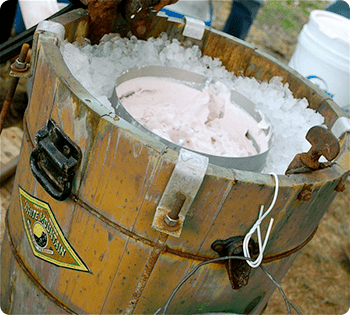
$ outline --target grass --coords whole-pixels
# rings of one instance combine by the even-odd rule
[[[284,1],[268,0],[263,6],[257,17],[257,21],[259,22],[260,26],[266,25],[269,27],[279,25],[285,33],[286,36],[290,36],[295,37],[301,30],[303,25],[307,22],[309,14],[312,10],[319,9],[324,9],[327,5],[329,1],[323,1],[319,0],[313,1],[302,1],[288,0]]]

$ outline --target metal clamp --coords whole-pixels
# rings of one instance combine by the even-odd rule
[[[178,160],[159,203],[157,207],[152,226],[156,230],[163,232],[176,237],[180,237],[186,215],[191,206],[194,199],[197,194],[205,175],[209,161],[208,157],[187,150],[182,148],[179,154]]]
[[[36,34],[33,36],[37,36],[41,34],[45,34],[51,36],[56,39],[58,46],[63,42],[65,35],[65,29],[63,25],[59,23],[51,21],[48,21],[44,20],[39,23],[36,30]]]
[[[51,21],[44,20],[39,23],[34,34],[32,49],[32,52],[30,60],[30,66],[28,70],[23,72],[13,71],[10,74],[14,76],[21,77],[32,77],[34,69],[36,69],[37,58],[39,53],[39,44],[40,40],[45,40],[43,39],[49,40],[59,47],[64,40],[65,36],[65,29],[63,25],[59,23]]]
[[[201,40],[204,34],[205,29],[205,25],[204,21],[203,21],[186,16],[185,17],[185,21],[186,23],[183,32],[182,36],[190,37],[199,40]]]
[[[350,119],[346,117],[343,116],[343,117],[338,118],[334,124],[331,129],[331,131],[335,136],[338,140],[339,139],[347,132],[350,132]]]

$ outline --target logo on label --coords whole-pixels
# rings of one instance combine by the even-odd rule
[[[86,265],[71,246],[65,237],[51,209],[49,204],[30,195],[19,186],[20,204],[23,221],[27,236],[34,255],[39,258],[58,266],[86,272],[90,272]]]
[[[317,76],[313,75],[310,75],[306,77],[309,80],[319,88],[332,98],[333,98],[334,94],[332,94],[329,92],[328,91],[328,86],[325,80]]]

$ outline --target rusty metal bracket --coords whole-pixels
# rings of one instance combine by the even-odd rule
[[[153,228],[161,232],[163,232],[176,237],[180,237],[186,215],[203,181],[209,162],[209,157],[181,148],[178,159],[173,172],[170,178],[157,208],[152,225]]]
[[[228,275],[231,285],[234,290],[237,290],[247,285],[249,278],[251,268],[245,261],[236,259],[229,259],[224,261],[225,262]],[[235,236],[229,238],[225,240],[217,240],[212,243],[211,248],[218,253],[220,257],[231,256],[240,256],[244,257],[243,248],[243,244],[244,236]],[[252,257],[256,257],[258,253],[258,247],[254,240],[250,239],[249,242],[249,250]]]

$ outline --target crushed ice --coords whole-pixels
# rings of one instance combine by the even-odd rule
[[[105,106],[107,112],[113,110],[108,100],[115,86],[117,79],[125,70],[139,66],[156,65],[170,66],[188,70],[211,77],[226,84],[228,88],[234,88],[257,104],[264,113],[269,117],[274,129],[274,143],[269,153],[263,173],[274,172],[282,175],[289,164],[297,153],[308,151],[311,145],[305,140],[306,133],[312,126],[323,124],[324,120],[323,116],[308,108],[308,101],[304,99],[295,99],[287,84],[282,84],[281,78],[276,77],[268,82],[259,82],[255,79],[240,76],[236,77],[222,66],[221,61],[207,56],[203,56],[198,46],[187,47],[182,45],[175,39],[169,40],[166,33],[157,38],[151,38],[146,41],[139,40],[135,37],[127,38],[122,38],[117,34],[108,34],[103,37],[98,45],[91,46],[89,40],[85,39],[83,43],[66,43],[60,47],[64,58],[68,67],[77,80],[95,97]]]

